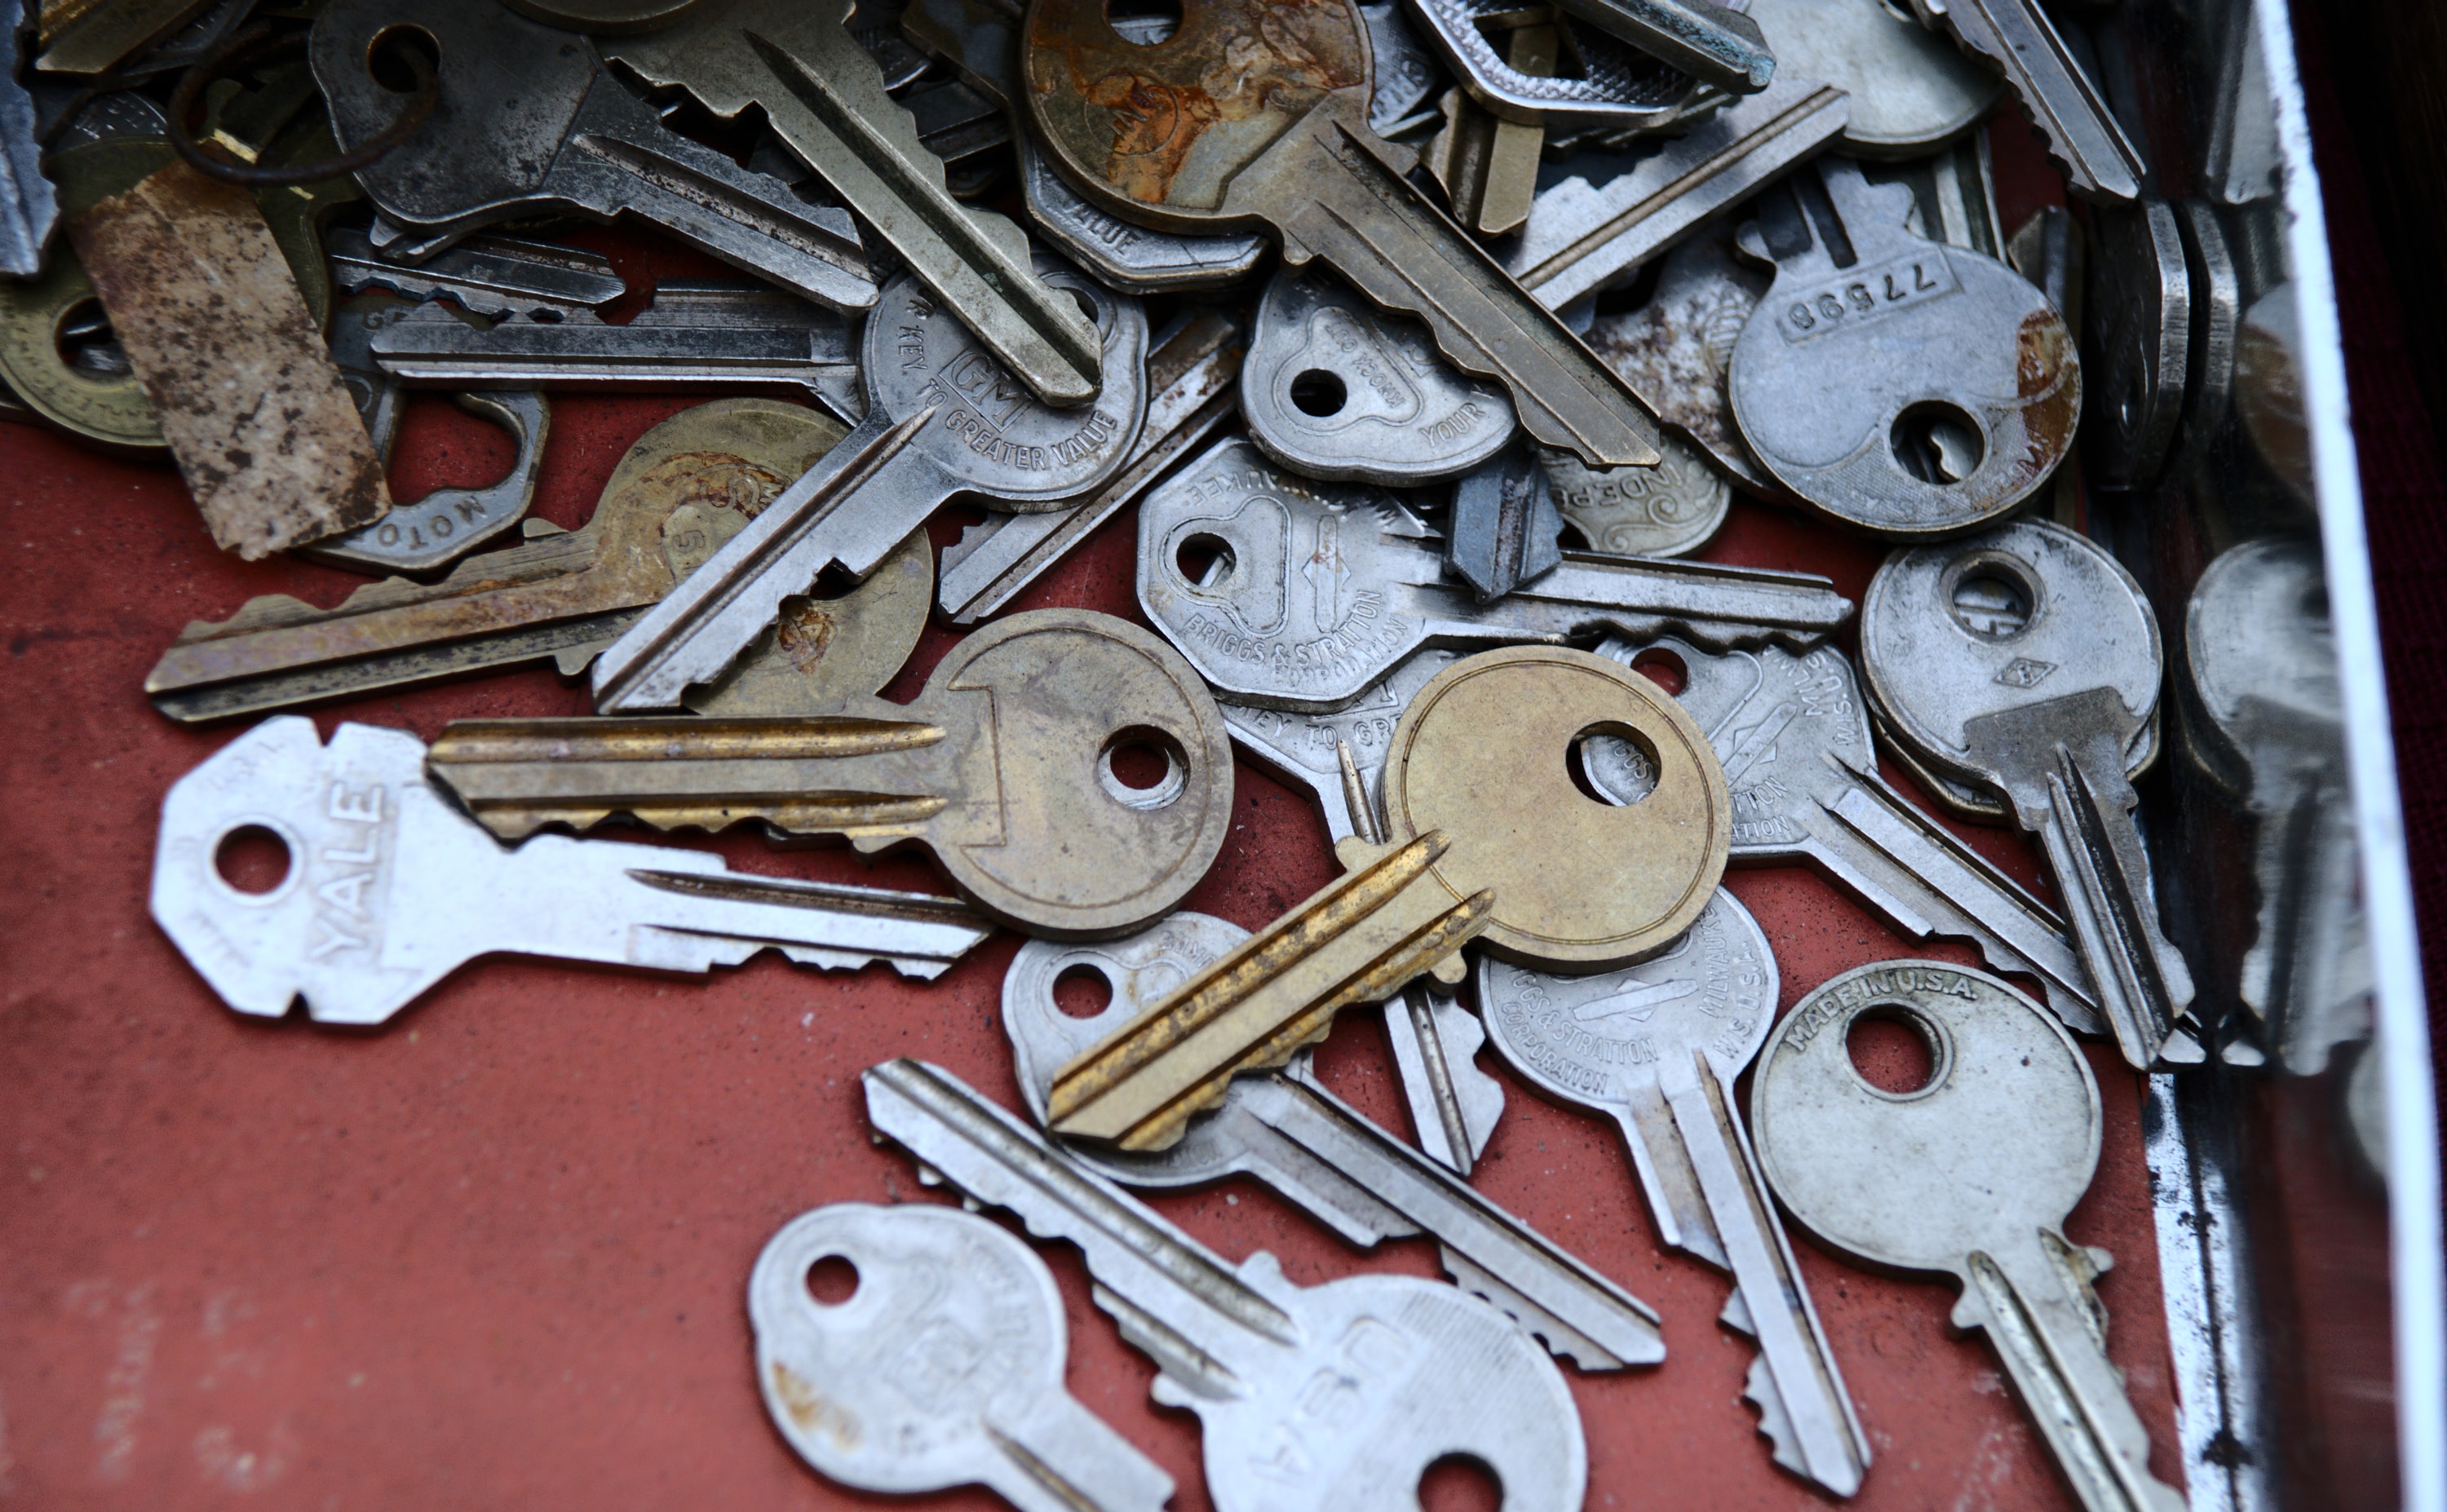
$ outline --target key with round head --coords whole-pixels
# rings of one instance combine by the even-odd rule
[[[283,715],[256,726],[174,784],[164,803],[152,887],[152,917],[231,1009],[278,1018],[301,996],[317,1023],[381,1024],[463,964],[485,954],[511,953],[693,973],[740,963],[769,947],[803,964],[850,970],[881,959],[907,976],[934,977],[991,932],[992,924],[956,898],[734,873],[710,853],[545,836],[515,848],[503,846],[434,788],[425,772],[426,747],[406,732],[346,723],[323,745],[309,718]],[[284,874],[260,891],[224,875],[221,857],[233,838],[267,834],[286,852]]]
[[[2127,777],[2127,753],[2156,709],[2164,670],[2156,619],[2135,579],[2086,536],[2027,518],[1942,545],[1900,549],[1880,568],[1865,598],[1861,627],[1862,664],[1898,739],[1936,767],[2008,801],[2016,822],[2042,842],[2106,1023],[2127,1061],[2137,1068],[2197,1062],[2204,1052],[2189,1030],[2193,986],[2189,969],[2159,925],[2148,854],[2132,813],[2138,799]]]
[[[2001,85],[1982,65],[1967,57],[1908,15],[1875,0],[1749,0],[1747,14],[1756,23],[1778,60],[1779,77],[1797,76],[1822,81],[1846,93],[1851,108],[1834,150],[1868,159],[1912,158],[1969,134],[1988,117]]]
[[[1309,482],[1271,464],[1249,442],[1223,441],[1150,493],[1140,507],[1137,576],[1141,607],[1224,697],[1288,709],[1317,711],[1346,707],[1411,653],[1431,646],[1549,640],[1608,631],[1643,637],[1674,631],[1712,647],[1778,641],[1806,649],[1844,623],[1853,607],[1825,577],[1805,574],[1565,553],[1559,567],[1487,604],[1447,571],[1447,545],[1429,525],[1393,496],[1372,489]]]
[[[2086,1512],[2182,1512],[2185,1496],[2150,1474],[2148,1434],[2105,1351],[2107,1319],[2092,1285],[2110,1257],[2068,1240],[2063,1220],[2090,1185],[2101,1145],[2099,1089],[2080,1050],[2055,1018],[2003,983],[1978,972],[1925,959],[1869,964],[1834,978],[1794,1006],[1770,1038],[1753,1080],[1750,1125],[1765,1181],[1794,1222],[1824,1244],[1870,1267],[1957,1276],[1963,1288],[1950,1319],[1958,1329],[1984,1331],[2065,1478]],[[1899,1019],[1926,1045],[1932,1073],[1922,1087],[1898,1093],[1868,1082],[1847,1049],[1853,1024],[1869,1015]]]
[[[2096,85],[2088,77],[2037,0],[1912,0],[1924,21],[1952,36],[1969,54],[2001,73],[2046,145],[2050,159],[2065,172],[2071,192],[2086,199],[2108,203],[2128,203],[2140,195],[2150,169]]]
[[[1621,1129],[1662,1239],[1732,1275],[1736,1287],[1722,1319],[1759,1343],[1747,1390],[1778,1464],[1839,1497],[1856,1492],[1872,1456],[1781,1225],[1768,1202],[1733,1088],[1768,1034],[1780,985],[1776,962],[1763,932],[1737,900],[1720,887],[1686,935],[1660,956],[1625,970],[1575,978],[1484,959],[1476,972],[1480,1009],[1490,1039],[1515,1070],[1554,1098],[1610,1116]]]
[[[602,717],[453,722],[436,741],[427,768],[486,829],[511,840],[554,823],[581,829],[619,813],[661,828],[719,829],[752,819],[787,835],[844,835],[864,852],[921,841],[957,884],[990,914],[1034,933],[1075,938],[1126,933],[1168,911],[1205,876],[1229,830],[1232,774],[1228,739],[1210,697],[1189,666],[1155,635],[1112,616],[1068,609],[1034,611],[999,620],[958,642],[910,704],[845,697],[804,715]],[[1126,751],[1165,766],[1153,784],[1132,787],[1114,765]]]
[[[1145,47],[1123,39],[1109,23],[1101,0],[1035,0],[1020,39],[1026,102],[1046,153],[1086,196],[1119,217],[1186,234],[1260,225],[1273,232],[1292,267],[1321,258],[1379,307],[1425,320],[1444,355],[1460,370],[1500,381],[1530,434],[1602,466],[1654,462],[1654,425],[1624,387],[1407,179],[1414,156],[1369,129],[1370,49],[1365,27],[1350,0],[1313,5],[1280,0],[1224,0],[1190,9],[1172,37]]]
[[[714,681],[794,597],[806,595],[828,567],[863,579],[939,506],[965,494],[985,494],[1006,511],[1052,511],[1103,485],[1123,468],[1139,435],[1148,403],[1145,314],[1137,299],[1113,293],[1042,252],[1034,264],[1039,279],[1092,313],[1104,355],[1104,389],[1092,405],[1059,410],[1042,403],[973,336],[970,324],[906,274],[893,280],[865,324],[860,366],[866,392],[865,417],[856,428],[600,655],[592,673],[596,707],[607,715],[678,709],[691,687]]]
[[[1125,1185],[1173,1190],[1245,1174],[1265,1182],[1356,1246],[1424,1232],[1439,1244],[1447,1274],[1461,1287],[1489,1301],[1584,1370],[1608,1370],[1660,1361],[1664,1352],[1653,1310],[1471,1189],[1460,1178],[1386,1133],[1314,1081],[1304,1052],[1282,1071],[1237,1079],[1218,1110],[1196,1121],[1179,1144],[1145,1156],[1074,1146],[1073,1158]],[[1129,938],[1076,947],[1039,941],[1023,946],[1004,976],[1003,1020],[1023,1101],[1041,1124],[1050,1082],[1062,1065],[1248,936],[1228,921],[1183,910]],[[1079,970],[1101,975],[1111,991],[1106,1008],[1091,1017],[1072,1016],[1056,1002],[1056,981]]]
[[[844,1202],[804,1213],[776,1233],[758,1257],[747,1287],[759,1389],[775,1428],[799,1455],[827,1479],[861,1490],[906,1495],[982,1484],[1024,1512],[1160,1512],[1176,1488],[1168,1475],[1065,1390],[1067,1334],[1063,1300],[1050,1271],[1026,1243],[987,1219],[954,1208],[909,1202],[888,1206]],[[847,1266],[852,1289],[845,1296],[820,1295],[814,1288],[839,1266]]]
[[[1633,963],[1663,950],[1699,915],[1722,872],[1731,822],[1723,775],[1698,727],[1646,678],[1586,652],[1517,646],[1457,660],[1417,691],[1394,730],[1383,781],[1384,841],[1346,839],[1336,849],[1348,872],[1062,1068],[1048,1099],[1053,1131],[1143,1151],[1175,1143],[1192,1115],[1222,1099],[1231,1076],[1284,1064],[1300,1047],[1323,1037],[1342,1007],[1388,999],[1422,973],[1458,984],[1461,944],[1530,964],[1590,972]],[[1615,806],[1582,792],[1571,771],[1575,747],[1591,734],[1624,734],[1657,756],[1660,784],[1641,803]]]
[[[1588,469],[1567,454],[1542,449],[1540,458],[1560,520],[1577,531],[1591,551],[1607,555],[1673,558],[1695,552],[1711,540],[1730,514],[1732,484],[1690,444],[1669,429],[1660,437],[1660,463],[1654,468]]]
[[[1012,1114],[936,1067],[902,1058],[863,1074],[869,1121],[878,1134],[904,1150],[928,1179],[946,1182],[971,1202],[1009,1210],[1039,1239],[1069,1239],[1084,1253],[1097,1303],[1159,1368],[1152,1399],[1200,1416],[1207,1493],[1221,1512],[1413,1512],[1422,1476],[1437,1460],[1457,1454],[1479,1461],[1498,1480],[1508,1512],[1575,1512],[1586,1489],[1586,1449],[1574,1402],[1559,1370],[1536,1343],[1493,1307],[1454,1288],[1412,1276],[1363,1272],[1312,1287],[1294,1286],[1265,1251],[1233,1266]]]
[[[878,293],[854,225],[838,210],[819,211],[780,180],[749,170],[664,126],[654,109],[611,76],[589,38],[518,15],[491,0],[336,0],[316,16],[311,53],[340,145],[351,148],[388,129],[399,116],[401,97],[385,84],[386,48],[415,45],[432,56],[439,98],[424,125],[356,176],[370,199],[427,255],[487,223],[547,213],[577,213],[606,222],[627,214],[648,219],[706,253],[837,309],[866,309]]]

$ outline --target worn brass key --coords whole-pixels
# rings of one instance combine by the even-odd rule
[[[1529,433],[1597,466],[1657,463],[1656,426],[1630,389],[1407,180],[1415,156],[1370,130],[1370,47],[1364,24],[1349,1],[1220,0],[1188,8],[1178,32],[1150,46],[1126,41],[1108,21],[1103,0],[1035,0],[1021,39],[1028,106],[1048,156],[1087,196],[1114,214],[1167,231],[1193,233],[1262,223],[1279,236],[1287,266],[1322,258],[1376,304],[1422,318],[1455,367],[1504,382]]]
[[[1141,1150],[1169,1147],[1200,1109],[1219,1103],[1232,1075],[1283,1065],[1302,1046],[1323,1037],[1340,1008],[1387,999],[1422,973],[1456,984],[1465,968],[1457,950],[1469,940],[1508,960],[1588,972],[1635,963],[1663,949],[1704,910],[1728,857],[1732,809],[1722,770],[1699,728],[1646,678],[1586,652],[1517,646],[1460,660],[1421,688],[1394,731],[1384,777],[1385,843],[1345,838],[1336,848],[1349,873],[1194,975],[1058,1072],[1047,1102],[1053,1131]],[[1658,786],[1638,803],[1617,807],[1582,790],[1571,770],[1579,743],[1592,735],[1622,735],[1649,751],[1659,769]]]
[[[846,697],[807,717],[604,717],[454,722],[433,746],[427,767],[494,835],[514,840],[554,822],[582,828],[618,812],[660,827],[719,828],[751,819],[790,834],[841,834],[868,853],[908,841],[924,841],[955,882],[991,914],[1034,934],[1089,938],[1134,930],[1172,908],[1203,877],[1229,829],[1233,772],[1226,727],[1195,670],[1156,635],[1109,615],[1066,609],[1031,612],[996,622],[955,646],[912,704]],[[1150,785],[1131,786],[1129,752],[1165,770]]]

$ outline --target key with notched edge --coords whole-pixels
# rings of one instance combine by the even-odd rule
[[[1722,772],[1699,728],[1647,678],[1587,652],[1514,646],[1459,660],[1419,690],[1394,733],[1384,779],[1385,841],[1345,839],[1336,852],[1349,871],[1062,1068],[1048,1099],[1053,1131],[1146,1151],[1174,1144],[1194,1114],[1221,1100],[1232,1075],[1282,1065],[1302,1046],[1323,1037],[1342,1007],[1387,999],[1422,973],[1457,984],[1463,943],[1536,965],[1591,971],[1637,962],[1665,948],[1703,909],[1725,865],[1731,808]],[[1641,803],[1621,807],[1582,792],[1571,770],[1575,746],[1590,733],[1630,734],[1658,754],[1660,784]]]
[[[941,504],[970,492],[989,496],[1002,510],[1056,511],[1110,481],[1125,465],[1141,430],[1148,404],[1145,314],[1138,300],[1110,293],[1049,254],[1036,254],[1040,279],[1093,312],[1104,352],[1105,387],[1093,406],[1063,410],[1039,403],[972,336],[969,326],[905,274],[891,283],[865,325],[861,364],[867,406],[863,423],[599,656],[592,674],[597,709],[606,714],[678,709],[691,687],[715,681],[791,599],[806,595],[828,566],[863,578]]]
[[[1231,825],[1232,764],[1227,735],[1211,698],[1187,663],[1151,633],[1109,615],[1070,609],[1033,611],[997,621],[956,644],[911,704],[851,697],[800,717],[594,717],[453,722],[434,744],[427,768],[488,830],[511,840],[554,823],[582,828],[619,813],[659,827],[722,828],[750,819],[789,835],[844,835],[863,852],[921,840],[957,884],[990,914],[1037,935],[1085,938],[1131,931],[1172,908],[1205,875]],[[1113,764],[1126,749],[1164,764],[1166,773],[1149,786],[1129,786]]]
[[[1714,648],[1774,640],[1805,650],[1846,622],[1853,606],[1822,576],[1768,570],[1570,554],[1537,579],[1486,604],[1448,571],[1446,543],[1389,493],[1307,482],[1274,466],[1246,440],[1222,442],[1150,493],[1140,508],[1137,573],[1141,606],[1224,697],[1290,709],[1328,710],[1347,706],[1412,652],[1432,645],[1554,640],[1603,631],[1644,636],[1675,632]]]
[[[1407,179],[1416,156],[1370,130],[1370,47],[1364,23],[1349,1],[1220,0],[1189,8],[1173,36],[1148,47],[1124,40],[1108,21],[1103,0],[1034,0],[1020,39],[1027,104],[1048,158],[1091,198],[1114,214],[1166,230],[1190,234],[1261,223],[1275,232],[1289,267],[1320,257],[1377,305],[1421,318],[1457,369],[1502,381],[1530,434],[1599,466],[1655,463],[1655,425],[1627,387]]]

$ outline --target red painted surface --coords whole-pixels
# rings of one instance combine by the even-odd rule
[[[1015,1106],[996,1001],[1015,937],[1000,936],[932,985],[794,969],[769,956],[700,981],[497,957],[468,967],[376,1032],[240,1020],[218,1004],[145,914],[160,797],[234,730],[183,731],[146,707],[142,677],[180,625],[275,590],[330,604],[357,578],[294,562],[247,565],[213,551],[173,473],[100,459],[43,431],[0,426],[0,702],[11,718],[0,757],[0,1507],[784,1507],[860,1503],[801,1465],[768,1427],[752,1381],[742,1288],[760,1246],[791,1215],[830,1200],[942,1200],[864,1136],[856,1072],[890,1055],[926,1056]],[[1827,1501],[1772,1465],[1739,1395],[1750,1347],[1716,1325],[1726,1283],[1658,1244],[1613,1126],[1542,1101],[1498,1068],[1511,1103],[1476,1180],[1482,1189],[1660,1310],[1671,1357],[1660,1370],[1571,1379],[1588,1429],[1591,1507],[1795,1508]],[[1876,1450],[1862,1510],[2070,1506],[1983,1342],[1950,1337],[1948,1285],[1869,1276],[1803,1244],[1801,1259]],[[2174,1479],[2171,1387],[2133,1075],[2094,1048],[2109,1123],[2099,1178],[2068,1230],[2114,1252],[2112,1347],[2153,1435],[2153,1467]],[[1234,840],[1190,905],[1255,927],[1324,882],[1334,867],[1306,799],[1242,766]],[[1150,1368],[1091,1306],[1075,1252],[1049,1249],[1071,1314],[1071,1389],[1176,1476],[1182,1512],[1205,1507],[1194,1419],[1148,1404]],[[1804,870],[1738,871],[1730,881],[1775,942],[1789,1005],[1841,970],[1910,952],[1884,925]],[[1304,1283],[1368,1267],[1433,1274],[1424,1243],[1356,1254],[1261,1188],[1239,1181],[1154,1204],[1228,1257],[1268,1248]],[[658,397],[560,402],[538,513],[575,525],[625,445],[684,401]],[[359,701],[316,714],[434,732],[450,717],[582,711],[581,691],[539,671]],[[1795,517],[1744,501],[1709,557],[1828,572],[1856,595],[1881,553]],[[445,404],[419,402],[401,443],[403,496],[500,471],[508,446]],[[729,836],[715,845],[745,869],[941,889],[922,857],[771,849]],[[1068,602],[1134,616],[1127,515],[1018,607]],[[1350,1013],[1321,1057],[1331,1082],[1375,1118],[1404,1127],[1375,1014]],[[2025,881],[2039,872],[2019,836],[1965,830]],[[954,636],[933,629],[891,695],[907,698]],[[2028,178],[2012,126],[1997,134],[2007,189]],[[972,1490],[939,1505],[999,1505]]]

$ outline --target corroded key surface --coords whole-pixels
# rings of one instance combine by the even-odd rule
[[[747,1287],[759,1388],[776,1429],[801,1457],[829,1479],[863,1490],[907,1494],[985,1484],[1026,1512],[1160,1512],[1175,1488],[1170,1477],[1064,1390],[1067,1338],[1062,1297],[1049,1270],[1025,1242],[990,1220],[951,1207],[836,1203],[801,1215],[774,1235],[759,1257]],[[819,1266],[847,1265],[849,1295],[819,1296],[813,1289]]]
[[[1406,179],[1415,156],[1370,130],[1370,50],[1365,25],[1349,0],[1221,0],[1188,9],[1179,31],[1153,46],[1129,43],[1112,28],[1101,0],[1036,0],[1027,14],[1021,47],[1028,107],[1048,156],[1088,196],[1117,215],[1181,233],[1263,223],[1280,239],[1287,266],[1321,257],[1377,305],[1422,318],[1453,366],[1504,383],[1528,432],[1598,466],[1653,463],[1655,425],[1627,387]]]
[[[1956,1276],[1963,1286],[1950,1321],[1986,1333],[2016,1390],[2086,1512],[2182,1512],[2185,1496],[2150,1474],[2148,1435],[2105,1349],[2107,1316],[2091,1284],[2111,1257],[2068,1241],[2060,1225],[2092,1182],[2101,1145],[2100,1091],[2079,1049],[2053,1017],[2003,983],[1978,972],[1922,959],[1867,965],[1835,978],[1794,1006],[1770,1039],[1754,1078],[1751,1123],[1761,1169],[1793,1219],[1824,1243],[1870,1266]],[[1847,1051],[1850,1028],[1867,1014],[1901,1019],[1927,1047],[1931,1074],[1920,1088],[1893,1092],[1868,1083]]]
[[[1137,626],[1089,611],[1044,609],[1002,619],[958,643],[911,704],[850,697],[801,717],[609,717],[453,722],[435,744],[428,769],[491,831],[520,837],[550,823],[588,826],[617,812],[660,827],[719,828],[752,819],[789,834],[842,834],[865,852],[922,841],[957,883],[991,914],[1039,934],[1077,938],[1129,931],[1171,909],[1206,872],[1231,825],[1232,767],[1227,734],[1205,685],[1170,647]],[[1125,751],[1165,768],[1151,785],[1130,786],[1114,763]]]
[[[1731,812],[1722,771],[1698,727],[1646,678],[1586,652],[1519,646],[1456,661],[1419,690],[1394,731],[1384,779],[1385,842],[1347,839],[1336,848],[1348,872],[1062,1068],[1048,1102],[1054,1132],[1151,1150],[1173,1144],[1193,1114],[1219,1101],[1233,1074],[1282,1065],[1302,1046],[1322,1037],[1342,1007],[1385,999],[1424,973],[1453,984],[1464,972],[1458,948],[1473,938],[1501,957],[1586,972],[1633,963],[1666,948],[1703,910],[1724,867]],[[1629,736],[1657,756],[1659,784],[1640,803],[1617,806],[1581,791],[1571,771],[1576,747],[1590,734]]]

